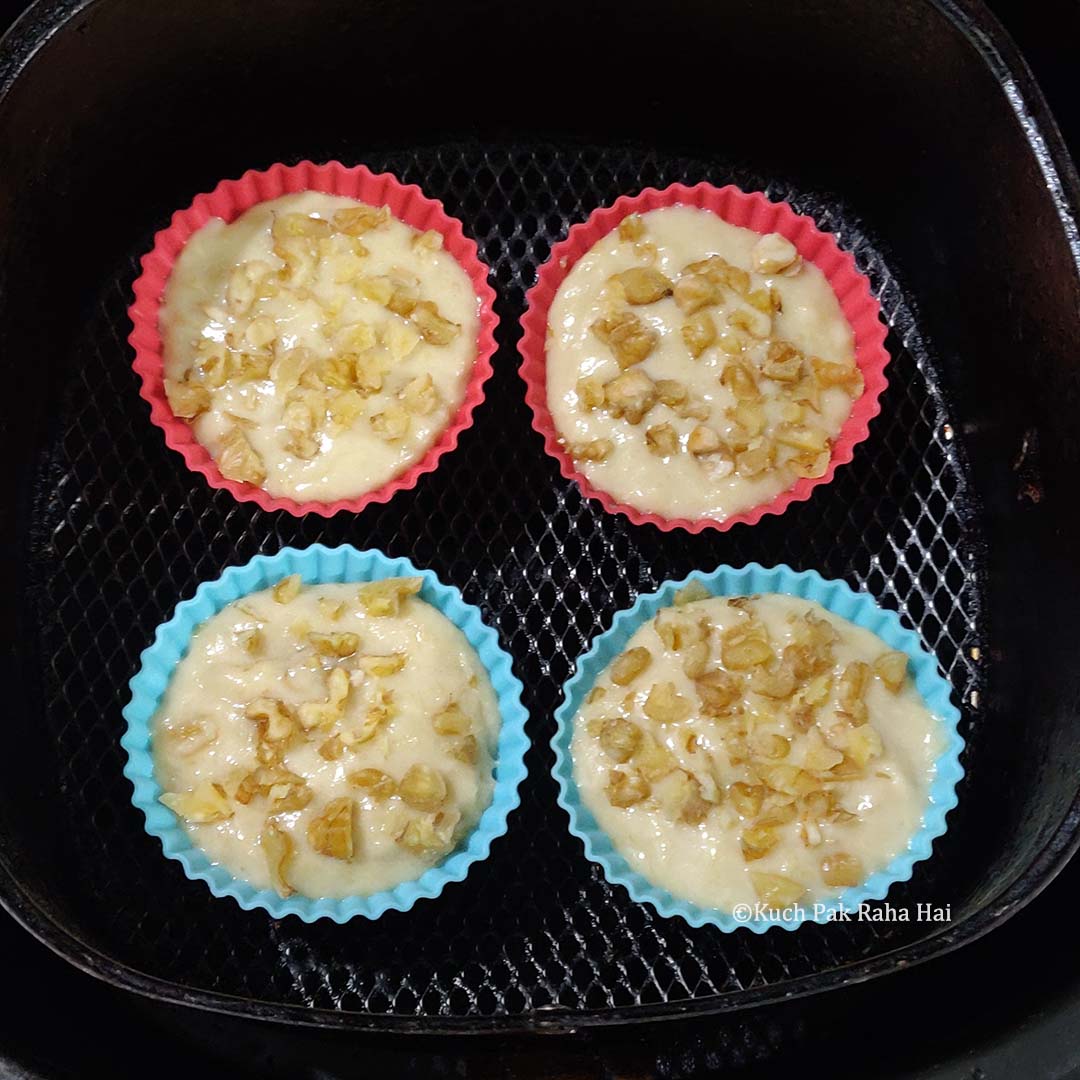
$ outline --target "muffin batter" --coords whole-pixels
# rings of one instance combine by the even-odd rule
[[[155,774],[165,793],[161,800],[180,816],[194,843],[237,878],[281,893],[336,898],[373,893],[416,878],[446,855],[476,824],[493,794],[492,753],[499,723],[496,699],[485,670],[461,631],[436,609],[415,596],[420,579],[301,587],[297,576],[230,604],[200,627],[174,673],[152,724]]]
[[[778,234],[763,235],[731,225],[707,210],[679,206],[628,217],[577,262],[558,289],[549,313],[546,366],[548,404],[558,435],[589,482],[631,507],[667,518],[723,519],[770,501],[802,477],[820,477],[827,469],[832,446],[863,386],[854,358],[852,332],[824,275],[816,266],[802,261],[793,245]]]
[[[442,247],[441,233],[417,231],[388,213],[347,198],[308,191],[257,204],[229,225],[215,218],[193,235],[180,253],[166,287],[160,316],[167,396],[175,414],[190,421],[196,438],[207,448],[225,477],[257,486],[276,496],[326,501],[357,496],[381,486],[422,458],[460,407],[476,352],[479,303],[465,270]]]
[[[595,685],[575,719],[571,746],[575,779],[583,801],[618,850],[638,872],[673,895],[710,908],[730,911],[736,904],[760,901],[779,908],[826,899],[884,869],[918,829],[944,740],[943,729],[926,708],[907,675],[907,655],[890,650],[875,635],[806,600],[778,594],[739,598],[695,598],[701,587],[692,590],[639,629]]]

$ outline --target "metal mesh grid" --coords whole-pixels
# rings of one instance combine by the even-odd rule
[[[456,146],[363,158],[440,198],[478,241],[499,293],[500,347],[486,401],[457,450],[415,489],[356,516],[302,520],[236,503],[186,470],[150,424],[130,367],[126,315],[137,256],[172,208],[165,207],[88,314],[70,360],[70,387],[56,441],[42,465],[38,514],[30,539],[45,691],[44,718],[57,751],[59,793],[70,822],[67,885],[116,960],[182,986],[272,1002],[361,1013],[454,1017],[546,1015],[547,1010],[600,1010],[722,995],[718,1005],[736,1005],[744,991],[769,988],[885,953],[928,934],[925,924],[861,922],[758,935],[697,929],[659,917],[605,882],[567,831],[549,772],[551,715],[575,658],[636,594],[692,570],[754,559],[843,577],[901,613],[937,654],[966,706],[979,686],[969,649],[981,643],[979,554],[959,440],[900,286],[853,216],[831,200],[700,161],[564,145],[527,148]],[[118,743],[128,680],[156,625],[201,581],[257,553],[316,541],[371,546],[411,558],[458,586],[498,629],[525,687],[533,742],[521,808],[488,859],[433,903],[344,926],[279,921],[216,899],[160,853],[131,804]],[[704,180],[766,190],[833,231],[869,276],[891,329],[889,385],[869,439],[830,485],[779,517],[718,535],[665,534],[602,514],[561,477],[530,427],[514,347],[524,294],[553,243],[596,206],[644,186]],[[972,830],[962,802],[935,854],[890,900],[962,904],[977,873],[963,843]],[[978,782],[978,731],[968,708],[965,788]]]

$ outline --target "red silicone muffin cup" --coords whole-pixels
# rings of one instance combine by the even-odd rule
[[[682,529],[696,534],[706,529],[724,531],[739,523],[754,525],[766,514],[781,514],[792,503],[808,499],[814,487],[828,483],[839,466],[852,460],[855,445],[867,438],[869,421],[880,412],[879,397],[888,384],[883,371],[890,357],[884,346],[886,332],[878,302],[872,295],[868,279],[858,271],[851,254],[840,249],[833,235],[821,231],[810,217],[796,214],[787,203],[770,201],[762,192],[746,193],[731,184],[720,189],[704,182],[691,187],[676,183],[661,191],[649,187],[635,197],[622,196],[611,206],[595,210],[585,222],[572,226],[565,239],[553,247],[550,259],[540,268],[535,286],[529,291],[519,350],[522,356],[521,373],[526,383],[526,400],[533,412],[532,427],[542,435],[547,453],[558,461],[562,475],[575,481],[585,496],[599,502],[607,512],[624,515],[637,525],[652,524],[665,531]],[[778,232],[794,244],[803,259],[816,265],[826,277],[853,332],[856,362],[864,378],[864,388],[836,439],[827,471],[819,478],[803,478],[770,501],[724,519],[663,518],[625,504],[592,485],[577,469],[574,461],[560,441],[547,404],[545,345],[549,310],[558,289],[576,262],[628,215],[676,205],[706,208],[731,224],[762,233]]]
[[[133,327],[128,339],[136,353],[133,365],[141,380],[140,395],[150,404],[152,421],[163,430],[167,445],[181,454],[190,469],[203,475],[211,487],[226,489],[239,501],[254,502],[265,510],[282,510],[297,516],[313,513],[328,517],[341,511],[358,512],[370,504],[387,502],[396,492],[414,487],[422,475],[434,470],[441,456],[456,447],[461,432],[471,425],[474,410],[482,400],[484,383],[492,373],[491,358],[495,350],[494,292],[487,282],[488,271],[479,259],[476,243],[465,236],[460,222],[446,214],[440,201],[427,198],[416,185],[404,185],[388,173],[374,174],[363,165],[347,167],[335,161],[320,165],[305,161],[290,167],[278,163],[264,171],[249,171],[237,180],[224,180],[211,192],[198,195],[189,208],[175,212],[169,226],[156,234],[153,248],[141,259],[142,273],[134,284],[135,299],[128,311]],[[162,344],[158,326],[160,300],[175,261],[190,236],[215,216],[230,223],[256,204],[305,189],[344,196],[377,206],[387,205],[393,215],[419,231],[438,230],[444,237],[444,247],[468,274],[479,302],[479,326],[475,359],[460,407],[426,455],[380,487],[345,500],[299,502],[223,477],[209,452],[197,441],[189,424],[173,414],[164,390]]]

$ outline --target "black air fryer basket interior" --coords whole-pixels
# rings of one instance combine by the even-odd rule
[[[0,759],[0,894],[12,913],[70,960],[122,986],[192,1004],[305,1023],[408,1030],[548,1028],[734,1008],[879,975],[954,947],[988,930],[1046,883],[1076,843],[1077,561],[1075,557],[1079,306],[1076,241],[1060,186],[1072,172],[1046,148],[1027,83],[1013,81],[976,11],[949,3],[788,0],[781,8],[749,1],[516,5],[476,0],[436,8],[419,0],[161,4],[102,0],[39,5],[9,38],[0,73],[0,340],[8,371],[0,421],[13,484],[5,501],[3,584],[17,615],[5,623],[8,750]],[[899,611],[938,655],[963,707],[966,775],[947,835],[890,902],[952,904],[952,923],[864,923],[729,935],[660,918],[605,882],[568,833],[548,771],[552,711],[577,654],[639,592],[694,569],[754,559],[843,577]],[[131,805],[118,742],[127,683],[155,627],[198,582],[259,552],[314,542],[350,543],[408,556],[459,586],[499,630],[526,688],[533,742],[522,806],[487,860],[435,901],[371,922],[307,925],[217,900],[162,855]],[[496,372],[473,428],[417,489],[357,515],[298,520],[213,493],[168,450],[138,396],[125,318],[138,259],[174,210],[227,175],[303,158],[365,163],[420,185],[463,221],[491,268],[501,322]],[[763,189],[835,232],[871,279],[890,327],[890,385],[868,439],[831,485],[759,526],[692,538],[606,516],[561,477],[529,426],[515,348],[524,294],[553,243],[593,208],[648,185],[705,180]]]

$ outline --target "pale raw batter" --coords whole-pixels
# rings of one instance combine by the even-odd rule
[[[575,779],[585,805],[634,869],[675,896],[721,911],[760,900],[778,907],[824,899],[886,867],[918,829],[944,740],[943,727],[925,706],[906,674],[907,657],[889,650],[878,637],[807,600],[774,594],[733,601],[711,597],[668,608],[633,634],[625,652],[602,674],[574,721],[572,748]]]
[[[459,408],[476,354],[479,301],[463,268],[443,249],[439,233],[421,233],[389,214],[344,197],[306,191],[258,204],[230,224],[214,218],[190,238],[177,260],[166,287],[160,316],[167,393],[174,413],[191,421],[196,438],[208,449],[225,477],[254,484],[277,496],[325,501],[357,496],[381,486],[424,456]]]
[[[800,476],[817,477],[825,472],[833,444],[863,387],[854,359],[852,332],[824,275],[815,265],[802,262],[793,245],[777,234],[763,235],[728,224],[708,210],[672,206],[627,218],[576,263],[558,289],[549,313],[546,358],[547,401],[557,432],[581,471],[593,485],[631,507],[668,518],[723,519],[767,502],[793,485]]]
[[[165,793],[161,800],[178,812],[196,845],[239,880],[315,898],[366,895],[416,878],[450,851],[474,827],[493,795],[492,753],[499,725],[497,703],[485,670],[461,631],[436,609],[411,594],[419,579],[395,579],[366,593],[362,584],[317,585],[298,589],[297,579],[288,579],[275,596],[269,589],[228,605],[196,630],[188,653],[177,666],[152,724],[155,774]],[[352,855],[332,854],[334,838],[312,833],[312,824],[329,806],[350,836]],[[267,846],[268,822],[286,836],[291,852],[282,869],[273,836]]]

